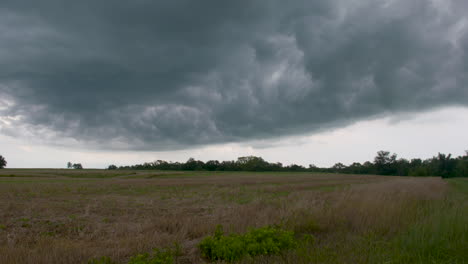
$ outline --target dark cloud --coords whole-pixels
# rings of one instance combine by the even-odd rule
[[[337,126],[391,112],[416,111],[447,105],[468,105],[467,73],[468,67],[468,7],[462,0],[362,0],[358,1],[340,0],[296,1],[264,0],[253,1],[185,0],[161,1],[136,0],[132,1],[73,1],[45,0],[41,1],[3,0],[0,7],[0,132],[9,135],[35,137],[48,143],[73,142],[99,148],[144,149],[171,149],[203,144],[229,142],[296,134]]]

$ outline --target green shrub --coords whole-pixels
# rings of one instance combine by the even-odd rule
[[[288,231],[273,227],[266,227],[250,230],[245,234],[237,234],[223,235],[222,226],[218,226],[215,232],[214,236],[209,236],[203,239],[199,246],[203,256],[208,259],[213,261],[218,260],[223,260],[231,262],[239,260],[245,257],[252,257],[260,255],[273,255],[278,254],[283,250],[294,248],[298,245],[294,237],[294,232]]]

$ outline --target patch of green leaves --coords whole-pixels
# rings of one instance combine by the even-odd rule
[[[220,260],[231,262],[239,260],[245,257],[252,257],[262,255],[276,255],[280,253],[284,250],[291,249],[297,247],[297,242],[294,237],[294,232],[285,230],[278,228],[269,226],[250,230],[244,234],[236,234],[224,235],[221,224],[216,229],[214,236],[209,236],[203,239],[199,245],[202,255],[209,260],[213,261]]]

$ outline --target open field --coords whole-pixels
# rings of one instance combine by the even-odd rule
[[[91,258],[108,256],[116,263],[126,263],[131,256],[158,248],[172,247],[177,242],[181,248],[181,255],[177,257],[177,263],[205,263],[197,246],[203,237],[212,235],[218,224],[222,224],[226,232],[244,233],[251,227],[278,225],[285,229],[294,231],[297,236],[311,234],[315,239],[277,256],[270,256],[245,259],[244,263],[468,263],[468,179],[463,178],[446,181],[435,177],[426,178],[298,173],[247,173],[130,171],[78,170],[0,170],[0,263],[87,263]]]

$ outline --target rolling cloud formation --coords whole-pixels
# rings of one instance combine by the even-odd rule
[[[464,0],[272,0],[206,1],[184,0],[161,1],[135,0],[98,1],[92,0],[71,1],[51,0],[34,1],[18,0],[2,0],[0,4],[0,134],[31,138],[54,144],[78,144],[107,149],[160,150],[183,148],[200,145],[293,135],[346,124],[391,112],[418,111],[449,105],[468,105],[468,3]]]

